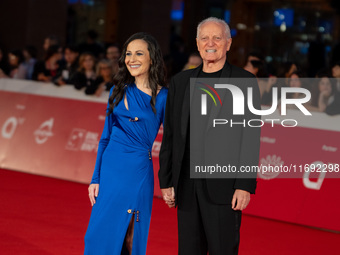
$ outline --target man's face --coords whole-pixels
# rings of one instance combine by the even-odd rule
[[[224,29],[223,25],[213,22],[207,22],[201,26],[199,33],[198,38],[196,38],[198,50],[204,62],[213,62],[215,63],[222,62],[224,63],[226,59],[226,54],[229,50],[232,42],[231,38],[228,39]]]
[[[252,55],[248,56],[247,62],[245,66],[244,65],[244,70],[245,70],[255,75],[255,77],[258,71],[258,68],[255,68],[251,62],[252,61],[260,61],[260,59],[254,56],[250,56]]]
[[[71,64],[75,62],[76,61],[78,57],[78,53],[76,52],[71,51],[68,47],[67,49],[66,47],[64,55],[66,62]]]
[[[108,48],[106,53],[107,59],[114,61],[118,61],[119,57],[120,57],[120,53],[118,48],[114,46],[112,46]]]
[[[332,73],[333,77],[338,78],[340,78],[340,65],[335,65],[332,69]]]

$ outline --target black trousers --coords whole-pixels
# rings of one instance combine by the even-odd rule
[[[183,166],[177,196],[178,208],[177,212],[178,222],[178,234],[179,242],[178,255],[206,255],[208,251],[210,255],[237,255],[239,244],[239,233],[241,221],[241,211],[234,211],[231,207],[231,200],[230,204],[220,205],[212,203],[208,195],[205,179],[190,179],[189,167],[186,163],[187,168]]]

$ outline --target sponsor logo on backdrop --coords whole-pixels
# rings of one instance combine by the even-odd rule
[[[67,150],[71,150],[78,151],[80,148],[82,144],[87,131],[83,129],[74,128],[71,133],[67,142],[66,147]]]
[[[271,168],[268,168],[268,171],[264,171],[266,172],[260,170],[258,173],[258,174],[260,178],[268,180],[276,178],[280,173],[280,171],[274,171],[275,167],[283,166],[284,165],[284,161],[282,161],[281,157],[276,155],[267,155],[266,158],[261,158],[260,162],[261,164],[261,166],[267,166],[267,167],[271,166],[273,167],[271,171]]]
[[[260,141],[264,143],[275,144],[276,142],[276,138],[264,137],[261,136]]]
[[[84,141],[81,146],[80,149],[82,151],[86,151],[90,152],[92,151],[97,152],[98,145],[99,141],[99,134],[95,132],[91,132],[89,130],[86,134]]]
[[[323,145],[322,148],[323,151],[332,152],[336,152],[338,149],[339,148],[331,146]]]
[[[163,124],[161,124],[158,134],[163,134]]]
[[[99,115],[98,118],[98,120],[103,121],[105,121],[106,117],[105,115]]]
[[[306,168],[303,177],[303,183],[305,187],[309,189],[320,190],[323,182],[326,175],[326,172],[322,171],[320,171],[319,175],[315,181],[315,176],[312,181],[310,178],[312,177],[309,175],[315,172],[310,170],[311,169],[315,169],[319,167],[317,166],[321,166],[325,164],[324,163],[320,161],[316,161],[312,163],[311,163],[307,170]]]
[[[158,157],[159,155],[160,150],[161,146],[161,142],[159,141],[154,141],[154,143],[152,149],[152,156],[154,157]]]
[[[339,174],[340,169],[339,168],[339,163],[333,163],[331,162],[325,163],[321,161],[315,161],[310,164],[306,164],[302,165],[303,167],[304,172],[303,179],[303,183],[306,188],[317,190],[320,190],[327,173],[331,175],[332,176],[334,176],[334,174]]]
[[[17,126],[23,124],[25,120],[24,118],[17,118],[13,116],[9,118],[4,122],[4,123],[1,130],[2,137],[6,139],[11,139],[13,136],[16,130]]]
[[[74,128],[71,133],[65,147],[65,149],[75,151],[97,152],[99,140],[100,139],[99,134],[100,133],[88,131],[84,129]]]
[[[35,140],[37,144],[44,144],[48,139],[54,135],[52,132],[52,130],[54,123],[54,118],[50,118],[50,119],[43,122],[38,129],[34,132]]]
[[[16,109],[21,110],[25,110],[26,108],[26,106],[21,104],[17,104],[16,107]]]

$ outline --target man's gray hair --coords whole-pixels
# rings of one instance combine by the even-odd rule
[[[229,25],[223,20],[215,17],[210,17],[208,18],[203,20],[198,24],[197,29],[197,39],[199,36],[200,30],[202,25],[209,22],[213,22],[222,25],[224,27],[224,31],[228,39],[232,37],[231,36]]]

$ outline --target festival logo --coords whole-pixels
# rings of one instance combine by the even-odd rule
[[[66,145],[66,149],[69,150],[78,151],[80,148],[83,142],[84,138],[86,134],[86,130],[82,129],[74,128],[71,133],[68,140]]]
[[[4,123],[1,130],[2,137],[6,139],[11,139],[13,136],[17,128],[17,126],[23,124],[25,120],[24,118],[17,118],[13,116],[9,118],[4,122]]]
[[[49,118],[51,119],[47,120],[41,124],[39,128],[34,132],[35,140],[37,144],[44,144],[48,139],[54,135],[52,132],[52,130],[54,123],[54,118]]]
[[[264,170],[260,168],[258,172],[259,177],[263,179],[268,180],[276,178],[280,173],[280,171],[276,171],[277,168],[284,165],[284,161],[282,161],[280,156],[274,155],[267,155],[267,157],[265,158],[261,158],[260,162],[261,166],[262,168],[262,166],[266,168],[266,171],[262,171]]]
[[[78,128],[74,128],[71,133],[65,147],[65,149],[75,151],[80,151],[97,152],[99,140],[99,135],[97,132],[93,132]]]

